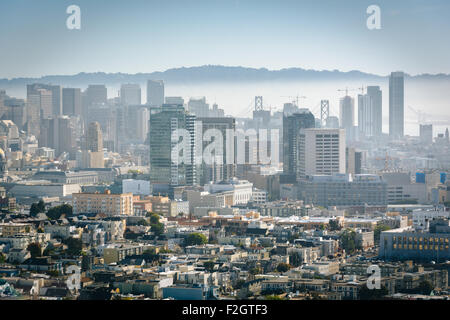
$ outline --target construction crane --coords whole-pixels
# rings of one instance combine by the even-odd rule
[[[292,99],[290,98],[294,98],[294,100],[292,100],[292,103],[296,105],[298,108],[299,106],[299,100],[301,99],[305,99],[308,97],[304,96],[300,96],[298,93],[297,96],[280,96],[282,97]]]
[[[364,94],[365,89],[366,89],[368,88],[363,85],[359,88],[356,89],[361,90],[362,94],[363,96]]]
[[[421,124],[426,123],[427,116],[428,115],[420,110],[417,110],[410,106],[407,107],[418,116],[418,123]]]
[[[384,158],[375,158],[375,160],[379,161],[383,161],[384,159],[384,168],[380,171],[383,172],[391,172],[395,171],[394,168],[394,159],[391,157],[390,157],[388,152],[387,151]]]
[[[338,89],[339,92],[345,92],[346,94],[346,96],[348,96],[348,92],[350,91],[354,91],[362,89],[360,88],[354,89],[350,89],[347,87],[344,89]]]

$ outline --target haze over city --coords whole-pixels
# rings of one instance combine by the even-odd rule
[[[450,300],[450,41],[449,0],[341,0],[76,0],[1,0],[0,9],[0,301],[57,300],[87,301],[129,300],[167,300],[161,310],[167,318],[241,316],[280,317],[292,309],[300,315],[309,306],[323,318],[325,311],[335,312],[336,306],[326,309],[326,300],[385,301]],[[157,302],[143,312],[160,311]],[[70,308],[80,310],[91,317],[91,309]],[[99,311],[110,310],[117,304],[112,303]],[[196,303],[208,299],[207,307]],[[325,304],[309,304],[312,299]],[[377,308],[389,316],[386,308]]]

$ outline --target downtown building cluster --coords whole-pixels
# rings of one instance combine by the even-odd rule
[[[356,97],[358,114],[355,118],[355,98],[346,93],[339,103],[339,117],[330,113],[330,101],[322,100],[319,111],[300,107],[298,101],[284,104],[282,110],[273,112],[264,108],[263,97],[256,96],[252,118],[229,117],[217,104],[210,106],[204,98],[189,98],[165,95],[165,82],[149,79],[146,84],[147,101],[142,103],[141,84],[121,84],[118,98],[109,98],[106,85],[89,85],[85,90],[38,83],[28,85],[26,99],[13,98],[0,89],[0,187],[0,296],[30,299],[231,299],[262,298],[276,295],[284,299],[364,299],[374,293],[367,288],[368,267],[374,264],[380,267],[383,296],[395,299],[429,297],[432,290],[435,299],[448,299],[450,185],[448,181],[450,144],[448,130],[434,137],[432,124],[420,123],[420,137],[404,135],[404,117],[405,75],[395,71],[389,78],[389,134],[383,132],[382,92],[379,86],[368,86]],[[68,266],[80,267],[80,288],[67,287]]]

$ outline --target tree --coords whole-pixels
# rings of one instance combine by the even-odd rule
[[[341,235],[340,239],[342,248],[348,253],[351,254],[355,252],[357,248],[356,243],[356,234],[354,231],[350,230],[345,230]]]
[[[328,226],[331,232],[332,231],[338,231],[342,229],[342,228],[338,221],[336,220],[330,220]]]
[[[45,203],[42,199],[37,203],[37,207],[39,210],[39,212],[45,212]]]
[[[281,273],[287,272],[290,268],[290,265],[285,263],[280,263],[276,268],[277,271]]]
[[[205,235],[204,235],[200,233],[191,233],[186,237],[185,242],[186,246],[195,245],[202,245],[207,243],[208,241],[208,240]]]
[[[6,262],[6,258],[4,254],[2,253],[0,253],[0,263],[5,263]]]
[[[381,232],[386,231],[392,229],[388,226],[384,225],[377,225],[374,230],[374,239],[375,243],[379,242],[380,238]]]
[[[66,239],[66,244],[68,247],[67,251],[66,252],[70,255],[74,256],[78,256],[81,254],[82,248],[82,242],[80,239],[72,238],[73,237]]]
[[[50,208],[46,214],[48,218],[52,220],[56,220],[60,218],[63,214],[67,216],[69,216],[73,214],[73,207],[67,204],[64,204],[62,205]]]
[[[30,253],[31,257],[34,258],[42,256],[42,249],[40,244],[38,243],[30,243],[27,248],[27,249]]]
[[[256,268],[251,268],[249,271],[250,274],[253,275],[261,274],[262,273],[262,269],[258,267],[254,267]]]
[[[147,215],[145,216],[150,218],[150,225],[159,223],[160,217],[158,214],[151,212],[150,212],[146,214]]]
[[[383,286],[382,285],[380,289],[369,289],[365,284],[360,290],[359,295],[359,299],[362,300],[382,300],[387,294],[388,296],[388,290]]]
[[[207,261],[203,263],[203,265],[205,269],[206,270],[210,272],[212,272],[214,270],[215,262],[213,261]]]
[[[161,223],[157,223],[155,224],[151,224],[151,230],[156,236],[160,236],[164,231],[164,225]]]
[[[30,216],[34,217],[41,213],[45,212],[45,204],[43,200],[38,201],[40,202],[34,203],[32,204],[30,208]]]
[[[156,251],[156,250],[152,248],[143,252],[142,257],[143,255],[143,260],[144,258],[147,262],[151,262],[151,263],[155,262],[159,262],[160,260],[160,256]]]

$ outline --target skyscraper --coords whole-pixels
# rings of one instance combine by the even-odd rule
[[[346,96],[340,99],[340,116],[341,128],[345,129],[349,131],[354,127],[354,98],[353,98],[349,96]]]
[[[358,95],[358,126],[360,131],[367,137],[371,137],[374,135],[373,130],[373,121],[374,123],[373,115],[374,117],[372,98],[367,94],[363,95]]]
[[[157,184],[169,186],[188,185],[197,185],[197,173],[195,161],[196,141],[195,137],[196,131],[195,121],[196,117],[188,114],[182,105],[163,105],[161,108],[153,109],[150,118],[150,131],[149,135],[150,149],[150,180],[152,184]],[[176,129],[186,129],[189,133],[189,139],[188,143],[190,147],[186,156],[191,159],[190,164],[182,162],[180,155],[173,151],[179,141],[173,139],[172,135]]]
[[[87,133],[86,142],[86,150],[81,151],[81,162],[78,158],[77,161],[83,165],[78,165],[82,167],[97,168],[104,168],[103,140],[101,127],[98,122],[93,122],[89,124]]]
[[[227,163],[227,150],[233,150],[230,148],[234,148],[234,141],[228,141],[227,130],[235,131],[235,119],[230,117],[222,117],[216,118],[210,117],[208,118],[198,118],[198,121],[202,122],[202,131],[203,136],[208,130],[215,129],[221,132],[223,139],[223,144],[222,157],[221,161],[213,161],[212,165],[204,163],[202,166],[202,171],[200,181],[202,185],[211,181],[215,182],[226,181],[235,176],[236,167],[234,163]],[[203,149],[212,142],[210,141],[203,141]]]
[[[42,89],[44,89],[50,91],[52,95],[50,105],[51,103],[51,107],[49,107],[48,114],[57,116],[62,114],[62,93],[61,86],[57,85],[53,85],[36,83],[35,84],[27,85],[27,97],[32,94],[37,94],[37,90]]]
[[[121,104],[126,106],[131,105],[140,105],[141,103],[141,89],[139,84],[122,84],[121,87],[120,92],[120,96]]]
[[[165,95],[164,90],[164,82],[161,80],[148,80],[147,85],[147,105],[152,106],[162,106],[164,103],[164,99]]]
[[[71,119],[67,116],[58,116],[56,117],[49,118],[41,120],[41,137],[39,140],[39,146],[49,147],[55,149],[55,155],[60,156],[63,152],[67,152],[70,156],[72,158],[74,154],[74,149],[76,144],[74,131],[72,126]]]
[[[203,98],[197,99],[191,98],[188,103],[188,111],[193,114],[200,118],[205,118],[209,116],[209,104],[206,103],[206,99],[204,96]]]
[[[372,109],[372,132],[373,136],[382,136],[382,92],[379,86],[367,86],[367,95],[370,96]]]
[[[314,116],[310,111],[306,109],[302,109],[301,113],[295,113],[289,116],[284,116],[283,119],[283,173],[290,176],[295,177],[297,176],[298,166],[298,150],[300,141],[299,138],[302,129],[315,128],[315,120]]]
[[[73,115],[81,115],[82,113],[82,104],[81,89],[77,88],[63,88],[62,92],[63,100],[63,114],[66,115],[72,116]]]
[[[93,122],[89,124],[89,126],[87,136],[87,149],[93,152],[98,152],[103,151],[103,144],[101,127],[99,123],[97,122]]]
[[[105,85],[89,85],[86,91],[87,95],[87,103],[89,107],[95,104],[106,104],[107,102],[107,89]]]
[[[31,85],[27,85],[27,100],[26,115],[27,129],[28,133],[34,135],[39,139],[40,131],[40,120],[51,116],[53,108],[52,91],[44,88],[47,85],[36,84]]]
[[[404,72],[392,72],[389,81],[389,134],[392,139],[398,139],[403,138],[404,134]]]

